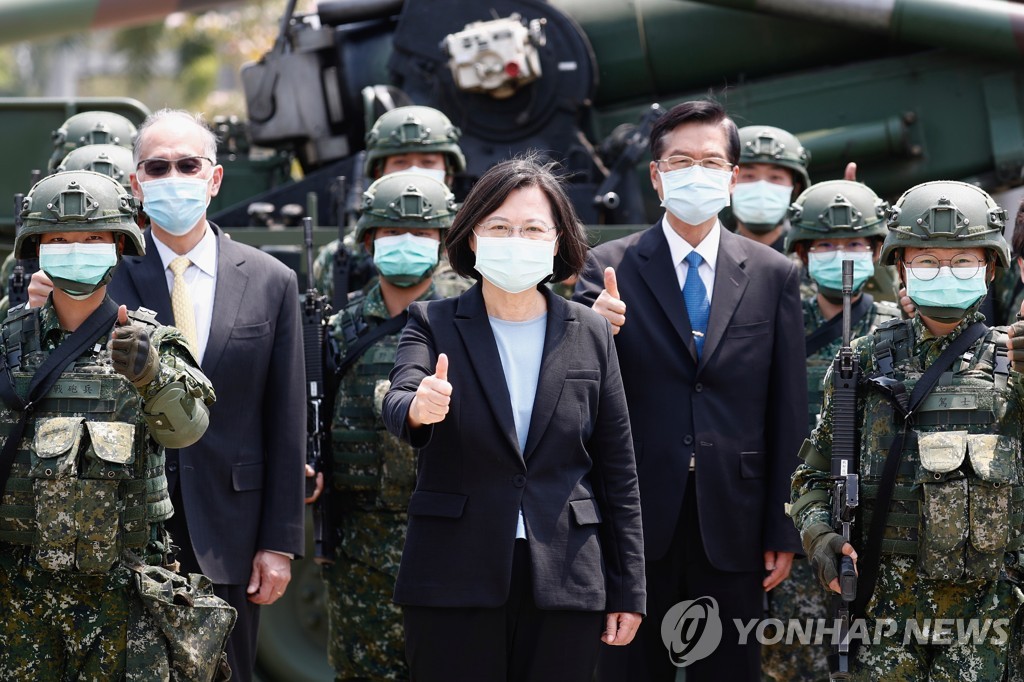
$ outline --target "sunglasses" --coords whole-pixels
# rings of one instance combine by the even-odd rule
[[[140,161],[137,166],[137,170],[141,168],[148,177],[161,177],[167,175],[173,165],[181,175],[192,176],[202,171],[204,160],[212,165],[213,161],[207,157],[199,156],[188,156],[174,160],[162,158],[151,158]]]

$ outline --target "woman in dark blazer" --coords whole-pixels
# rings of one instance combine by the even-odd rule
[[[404,609],[407,653],[413,680],[469,680],[590,681],[601,643],[620,646],[631,642],[646,605],[639,495],[627,411],[609,323],[588,309],[552,294],[542,283],[577,275],[586,257],[585,233],[555,175],[531,159],[517,159],[494,166],[475,184],[448,233],[447,250],[454,271],[481,281],[461,297],[412,305],[382,409],[387,429],[419,448],[417,484],[409,504],[409,526],[394,598]]]

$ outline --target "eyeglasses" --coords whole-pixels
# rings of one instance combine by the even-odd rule
[[[197,175],[203,168],[203,161],[209,162],[213,166],[212,159],[202,156],[188,156],[173,160],[156,157],[143,160],[137,164],[136,171],[140,168],[150,177],[162,177],[170,173],[170,169],[173,165],[181,175],[192,176]]]
[[[539,222],[535,222],[517,226],[512,225],[506,221],[496,219],[479,223],[474,231],[479,236],[487,238],[508,238],[518,231],[522,238],[535,240],[548,240],[554,237],[556,229]]]
[[[729,171],[733,168],[733,164],[726,159],[718,157],[711,157],[700,159],[696,159],[683,155],[676,155],[654,161],[660,171],[672,171],[691,168],[695,165],[711,170]]]
[[[930,281],[938,275],[943,264],[948,265],[954,277],[961,280],[968,280],[975,276],[979,270],[987,261],[972,254],[962,253],[956,255],[949,259],[940,259],[930,254],[922,254],[905,263],[915,278],[924,281]]]
[[[846,243],[837,243],[825,241],[820,241],[810,246],[807,251],[815,254],[820,261],[830,262],[838,254],[857,254],[870,253],[874,250],[872,244],[868,241],[857,240]]]

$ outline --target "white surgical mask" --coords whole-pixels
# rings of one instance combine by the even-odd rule
[[[688,168],[666,172],[659,171],[664,196],[661,205],[678,218],[689,225],[698,225],[717,215],[730,201],[729,186],[733,175],[732,171],[707,169],[697,165]]]
[[[416,166],[412,166],[397,172],[402,173],[413,173],[429,177],[438,181],[439,182],[444,183],[446,178],[446,169],[429,169]]]
[[[748,225],[762,225],[769,226],[769,231],[780,223],[784,219],[792,198],[793,186],[781,185],[761,180],[760,181],[740,183],[736,185],[732,195],[732,210],[737,219]]]
[[[553,273],[553,265],[555,241],[511,237],[505,238],[491,238],[476,236],[476,259],[475,268],[485,279],[497,287],[509,293],[519,293],[535,286]]]

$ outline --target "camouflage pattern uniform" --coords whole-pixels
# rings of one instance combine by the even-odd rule
[[[129,646],[145,647],[144,641],[129,639],[135,575],[126,565],[126,552],[138,553],[150,563],[163,563],[169,548],[160,523],[172,514],[163,471],[163,448],[150,438],[142,407],[171,382],[182,382],[196,401],[213,402],[213,388],[196,367],[182,335],[172,327],[158,327],[152,314],[132,313],[132,322],[149,328],[162,365],[155,381],[137,390],[111,366],[104,340],[78,358],[34,411],[0,503],[0,663],[0,680],[119,680],[125,675]],[[15,309],[4,322],[5,358],[20,336],[21,364],[12,371],[18,391],[23,394],[33,373],[70,333],[62,330],[50,301],[41,310]],[[18,417],[6,408],[0,414],[0,430],[6,431]]]
[[[390,385],[388,377],[394,363],[400,331],[382,337],[340,378],[332,424],[333,457],[330,490],[335,499],[333,524],[340,540],[334,563],[323,566],[323,576],[327,587],[330,624],[329,657],[339,680],[407,679],[401,609],[391,602],[406,532],[408,500],[415,486],[416,451],[387,432],[380,418],[381,403]],[[366,294],[328,321],[333,353],[339,362],[354,339],[390,319],[378,283],[371,286]],[[459,295],[466,289],[467,280],[459,277],[434,275],[432,285],[419,300]]]
[[[965,309],[918,306],[929,317],[961,319],[953,331],[937,338],[920,319],[890,321],[852,343],[864,375],[857,392],[855,421],[859,438],[860,506],[853,545],[862,548],[871,522],[891,441],[905,427],[906,439],[883,535],[877,583],[864,615],[865,633],[851,663],[852,680],[1000,680],[1007,674],[1011,628],[1024,597],[1016,586],[1024,537],[1024,463],[1021,459],[1021,441],[1024,424],[1024,377],[1010,368],[1005,328],[991,328],[946,370],[907,426],[894,408],[891,396],[874,378],[902,382],[909,395],[923,374],[970,324],[981,319],[979,300]],[[1000,234],[1006,213],[978,188],[961,183],[927,183],[907,191],[888,215],[888,234],[880,256],[885,263],[903,246],[985,247],[991,258],[1006,266],[1009,252]],[[825,379],[821,419],[799,452],[804,462],[793,475],[791,514],[806,543],[815,535],[814,524],[831,524],[830,480],[833,428],[833,389],[830,372]],[[969,627],[974,618],[982,636],[961,638],[956,628]],[[943,633],[936,619],[951,619],[952,636]]]
[[[1010,325],[1014,323],[1024,301],[1024,284],[1021,280],[1021,272],[1017,259],[1012,259],[1010,267],[998,269],[992,286],[993,305],[997,320],[989,321],[998,324]]]

